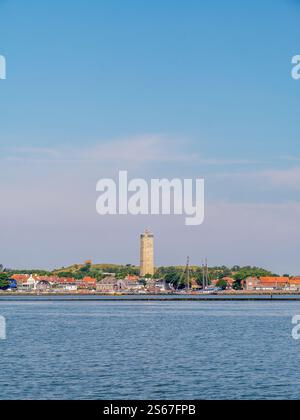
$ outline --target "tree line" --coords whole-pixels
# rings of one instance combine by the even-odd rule
[[[81,280],[85,277],[89,277],[96,278],[97,281],[101,281],[106,275],[113,274],[119,279],[123,279],[129,275],[139,275],[139,268],[130,264],[126,265],[112,265],[108,264],[94,265],[87,263],[83,265],[76,265],[69,267],[51,271],[41,270],[18,270],[6,269],[0,264],[0,288],[6,287],[9,282],[9,278],[15,274],[35,274],[41,276],[54,276],[72,278]],[[236,265],[232,267],[221,266],[219,267],[208,267],[205,276],[207,275],[208,284],[211,284],[212,280],[218,280],[217,286],[221,288],[226,288],[227,284],[225,278],[229,277],[234,279],[233,287],[237,290],[242,289],[244,280],[250,277],[255,277],[270,276],[277,277],[279,276],[264,268],[248,266],[241,267]],[[155,279],[160,279],[173,286],[174,288],[179,289],[186,287],[186,267],[182,266],[171,266],[167,267],[161,267],[157,268],[153,277]],[[203,286],[203,267],[195,266],[190,267],[190,279],[196,281],[199,286]]]

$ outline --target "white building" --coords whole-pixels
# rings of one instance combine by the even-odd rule
[[[29,290],[36,290],[39,282],[40,281],[36,280],[32,275],[28,278],[27,282],[22,284],[22,289]]]

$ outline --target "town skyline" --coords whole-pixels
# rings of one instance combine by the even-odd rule
[[[257,267],[209,267],[205,264],[200,267],[190,265],[190,261],[188,257],[185,267],[164,267],[154,268],[152,264],[153,260],[152,255],[153,243],[151,234],[147,231],[141,237],[141,266],[96,265],[89,260],[83,263],[49,272],[43,271],[16,271],[0,270],[0,293],[21,293],[38,294],[42,293],[67,294],[77,293],[82,294],[168,294],[175,294],[182,293],[189,294],[250,293],[300,293],[300,276],[291,276],[287,274],[281,276]],[[151,251],[148,255],[149,245],[149,238]],[[146,254],[151,258],[144,258]]]

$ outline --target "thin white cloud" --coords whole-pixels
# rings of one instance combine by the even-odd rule
[[[213,158],[203,156],[198,153],[189,152],[188,141],[184,139],[172,138],[166,135],[152,134],[105,142],[102,141],[95,145],[87,147],[68,147],[64,146],[56,148],[19,147],[11,148],[4,156],[4,160],[17,161],[23,160],[30,161],[52,161],[65,162],[67,161],[94,162],[98,161],[108,163],[120,162],[144,165],[148,163],[189,163],[195,165],[199,164],[208,166],[245,165],[258,164],[264,162],[247,159]]]
[[[184,155],[178,151],[178,140],[172,141],[167,137],[160,135],[144,135],[142,136],[135,137],[128,139],[114,141],[107,143],[103,143],[91,148],[80,151],[80,155],[83,159],[90,160],[109,159],[107,160],[115,161],[140,162],[144,164],[146,162],[168,162],[185,161],[196,157],[192,154]]]
[[[216,173],[212,176],[216,179],[221,179],[229,181],[233,181],[237,182],[241,184],[246,182],[251,183],[257,186],[257,188],[279,189],[284,189],[290,191],[300,191],[300,167],[296,166],[291,168],[281,169],[272,169],[259,171],[255,170],[251,171],[237,172]]]
[[[272,170],[266,171],[262,174],[272,185],[277,187],[290,189],[299,191],[300,189],[300,167],[294,167],[289,169],[281,170]]]
[[[61,152],[60,150],[52,148],[27,147],[13,147],[8,150],[8,154],[5,159],[25,159],[23,158],[38,159],[42,158],[51,159],[58,159],[62,157]]]
[[[286,155],[285,156],[281,156],[280,159],[288,161],[300,162],[300,157],[296,156]]]

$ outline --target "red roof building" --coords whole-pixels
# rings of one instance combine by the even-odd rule
[[[287,277],[261,277],[259,278],[250,278],[246,279],[245,284],[246,291],[247,290],[280,290],[285,289],[290,287],[290,279]]]

